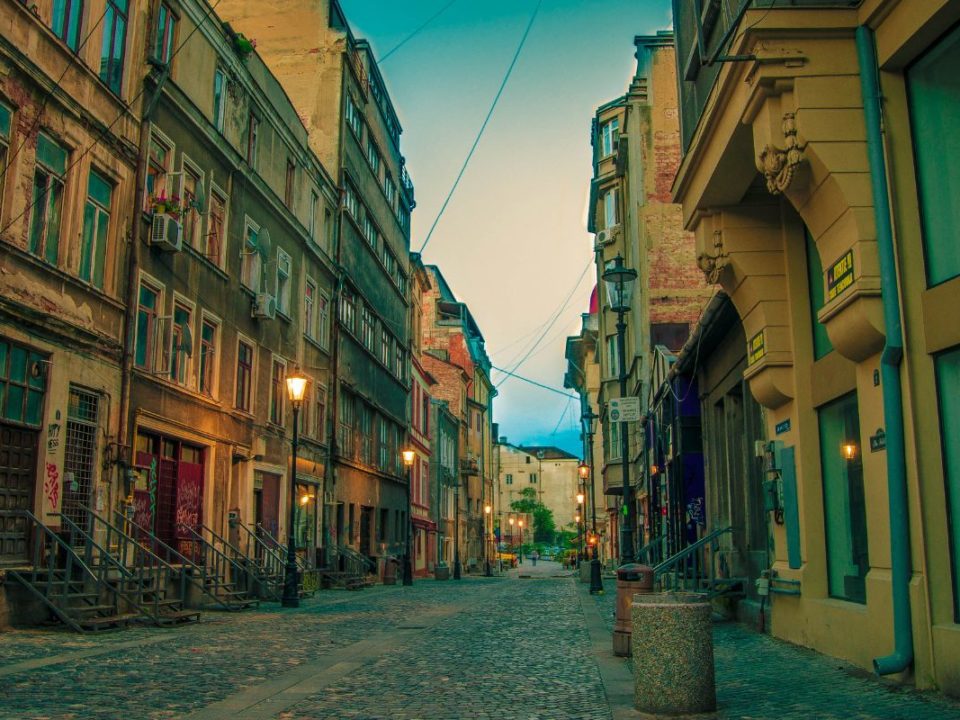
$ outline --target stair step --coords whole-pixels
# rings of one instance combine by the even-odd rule
[[[111,611],[115,612],[117,608],[113,605],[102,604],[98,605],[89,605],[69,606],[62,608],[66,613],[71,614]]]
[[[196,622],[199,620],[201,613],[199,610],[191,609],[184,609],[175,611],[162,613],[157,619],[157,622],[162,625],[183,624],[191,622]]]
[[[116,615],[76,619],[77,624],[84,628],[101,629],[105,626],[115,625],[118,627],[126,625],[132,620],[138,617],[138,614],[114,614]]]

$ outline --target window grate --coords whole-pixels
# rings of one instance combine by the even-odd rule
[[[100,397],[95,394],[71,387],[68,404],[68,416],[66,426],[64,471],[63,514],[81,528],[86,529],[86,514],[82,506],[90,506],[94,480],[94,470]]]

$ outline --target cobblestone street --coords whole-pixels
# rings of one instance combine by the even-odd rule
[[[466,578],[461,583],[420,580],[412,588],[382,587],[355,593],[326,592],[304,602],[298,611],[283,611],[272,605],[242,614],[204,613],[200,625],[176,629],[142,628],[90,638],[56,630],[17,631],[3,635],[0,644],[0,719],[27,719],[252,718],[298,720],[337,718],[525,718],[635,718],[629,702],[629,663],[610,657],[608,631],[613,604],[612,580],[607,595],[593,599],[551,562],[534,568],[525,563],[521,571],[534,577],[520,580],[516,570],[504,578]],[[936,696],[892,688],[850,670],[843,663],[760,636],[732,624],[717,625],[718,694],[722,718],[960,718],[960,707]],[[749,660],[764,657],[762,665]]]

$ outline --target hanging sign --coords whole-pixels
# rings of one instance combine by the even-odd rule
[[[753,365],[766,355],[764,332],[760,331],[749,340],[747,345],[748,355],[748,365]]]
[[[791,419],[789,418],[775,425],[775,431],[778,436],[791,430]]]
[[[634,422],[640,420],[640,409],[639,398],[635,397],[622,397],[624,398],[611,399],[608,404],[609,420],[612,422]]]
[[[830,267],[826,271],[827,296],[826,301],[830,301],[852,286],[854,278],[854,267],[853,254],[852,250],[848,250],[845,254]]]

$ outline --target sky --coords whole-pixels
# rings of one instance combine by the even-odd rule
[[[585,226],[591,168],[590,126],[596,107],[625,93],[635,68],[633,37],[670,28],[670,0],[544,0],[515,68],[463,178],[423,253],[425,263],[438,265],[460,301],[466,303],[480,326],[493,366],[511,369],[527,352],[559,310],[556,321],[516,373],[563,392],[565,337],[578,333],[594,282],[592,239]],[[400,145],[415,187],[417,206],[412,216],[411,250],[419,250],[475,139],[538,0],[456,0],[445,11],[380,65],[403,128]],[[579,403],[562,395],[510,378],[499,385],[493,419],[511,444],[555,444],[580,456]],[[380,58],[448,4],[451,0],[340,0],[356,36],[367,38]],[[493,381],[498,385],[506,376],[494,370]]]

